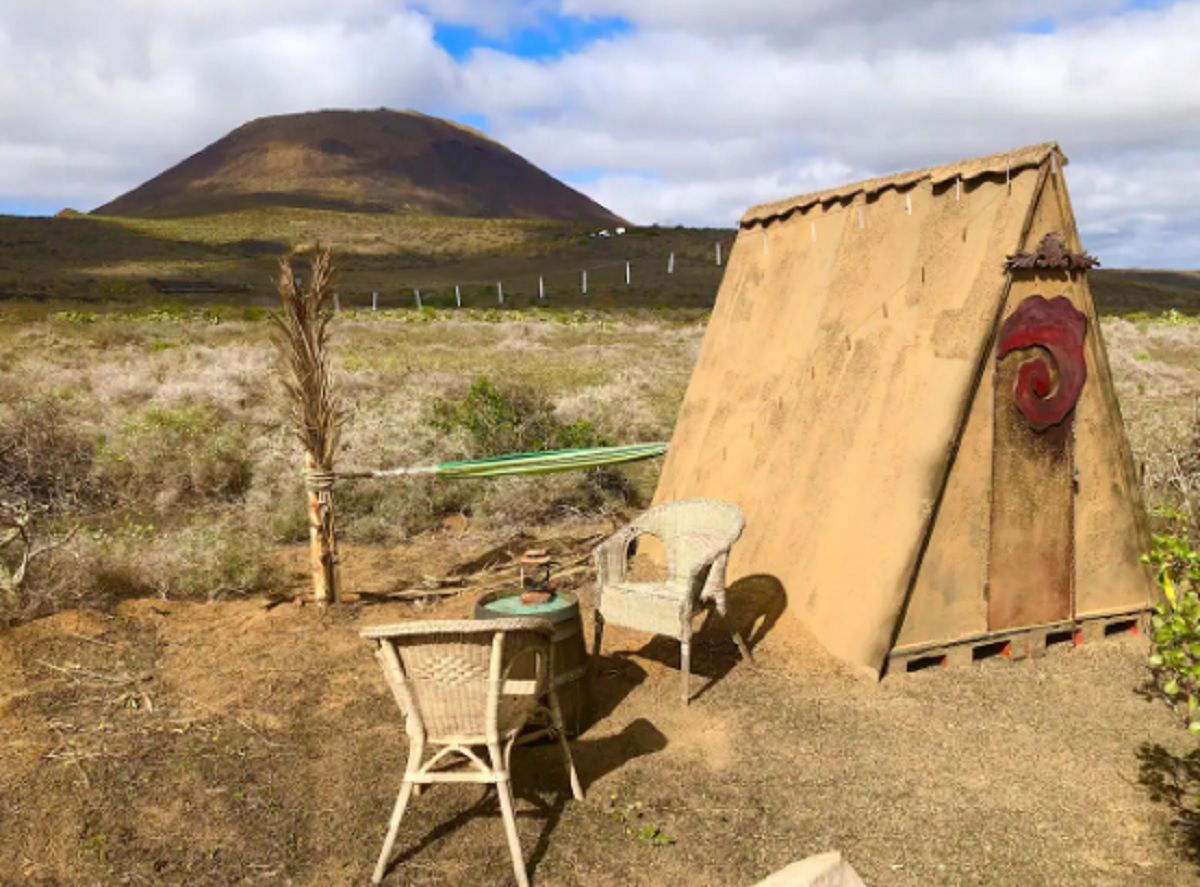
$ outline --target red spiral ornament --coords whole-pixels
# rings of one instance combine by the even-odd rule
[[[1019,366],[1014,393],[1016,404],[1035,431],[1042,431],[1065,420],[1076,405],[1087,376],[1083,347],[1087,324],[1086,316],[1077,310],[1066,297],[1061,295],[1048,300],[1038,294],[1024,300],[1003,324],[997,356],[997,362],[1011,351],[1034,347],[1046,351],[1058,375],[1056,386],[1047,358],[1041,355],[1026,360]]]

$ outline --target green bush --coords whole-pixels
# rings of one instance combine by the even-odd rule
[[[84,555],[85,574],[75,584],[83,591],[82,597],[103,605],[125,598],[152,594],[167,599],[196,599],[211,600],[270,588],[278,579],[267,556],[266,539],[252,529],[248,530],[243,519],[238,514],[204,510],[182,527],[160,531],[149,525],[129,523],[93,534],[93,548]]]
[[[93,312],[74,310],[56,312],[52,315],[53,319],[68,323],[83,325],[89,325],[95,323],[97,319],[97,315]]]
[[[229,421],[221,411],[210,405],[194,405],[176,409],[151,408],[124,422],[117,440],[103,448],[104,472],[127,498],[152,500],[160,506],[186,502],[231,500],[241,498],[250,486],[253,466],[248,452],[249,436],[245,427]]]
[[[609,446],[614,442],[598,431],[591,422],[582,419],[567,424],[557,418],[551,401],[536,390],[511,386],[501,387],[481,376],[462,397],[441,399],[433,403],[431,423],[439,432],[465,439],[469,457],[487,457],[512,453]],[[461,482],[453,488],[455,495],[446,497],[434,495],[424,501],[430,508],[418,510],[431,518],[455,509],[509,523],[537,522],[559,516],[564,512],[592,512],[640,503],[636,490],[621,469],[606,467],[543,477],[497,478],[479,482]]]
[[[275,542],[283,544],[305,542],[309,537],[307,509],[307,495],[301,482],[288,485],[271,497],[264,521],[270,538]],[[340,512],[342,496],[339,489],[337,501],[337,507]]]
[[[95,502],[104,497],[92,471],[96,448],[94,441],[80,432],[76,424],[65,412],[60,402],[49,397],[17,402],[10,410],[0,410],[0,501],[21,502],[34,509],[58,512]]]
[[[1172,703],[1186,705],[1189,731],[1200,735],[1200,553],[1183,537],[1170,534],[1154,534],[1152,551],[1143,559],[1155,569],[1157,579],[1166,599],[1156,607],[1152,620],[1152,640],[1153,650],[1150,661],[1160,688]]]
[[[339,521],[343,535],[349,541],[361,544],[392,544],[437,526],[441,518],[449,514],[472,511],[472,497],[482,492],[476,485],[454,481],[444,481],[429,477],[415,477],[396,480],[372,480],[343,485],[339,488],[336,506],[339,512]]]
[[[474,458],[520,452],[530,452],[611,445],[611,440],[598,433],[591,423],[583,420],[564,425],[555,417],[553,404],[536,392],[516,387],[500,388],[486,377],[479,377],[462,398],[442,398],[433,404],[432,424],[440,431],[447,434],[466,433]]]

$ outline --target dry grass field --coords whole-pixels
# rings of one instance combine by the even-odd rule
[[[465,307],[498,308],[496,281],[504,283],[505,308],[528,308],[537,303],[538,277],[544,278],[547,307],[667,309],[710,306],[722,270],[715,265],[714,244],[721,240],[726,256],[734,232],[722,229],[631,228],[624,236],[588,237],[598,226],[508,219],[478,219],[264,207],[196,217],[153,219],[77,215],[36,219],[0,216],[0,247],[6,259],[0,267],[0,303],[30,313],[64,310],[103,310],[177,299],[181,305],[273,305],[276,259],[293,245],[319,242],[336,250],[344,307],[368,307],[375,291],[382,307],[414,307],[413,288],[423,291],[425,306],[454,307],[454,285],[459,283]],[[202,282],[213,287],[212,293],[165,296],[153,287],[152,280]],[[633,286],[625,286],[625,261],[633,262]],[[588,294],[581,294],[581,271],[588,270]],[[670,253],[676,257],[673,273],[666,273]]]
[[[40,317],[56,311],[128,310],[132,306],[218,307],[236,311],[273,305],[276,258],[293,245],[319,242],[336,249],[344,307],[368,307],[375,291],[383,308],[414,307],[413,288],[421,290],[425,306],[454,307],[454,286],[458,283],[465,307],[498,309],[496,281],[504,283],[505,308],[525,310],[538,304],[538,277],[544,278],[546,297],[542,307],[669,312],[675,308],[710,308],[722,269],[715,264],[714,244],[720,242],[726,257],[735,232],[726,229],[632,228],[623,237],[589,237],[596,226],[508,219],[480,219],[267,207],[193,217],[151,219],[74,215],[51,218],[0,217],[0,304],[6,313]],[[1191,315],[1200,314],[1200,273],[1098,270],[1090,277],[1099,309],[1106,314],[1159,313],[1172,309]],[[208,284],[214,292],[165,295],[153,287],[154,280]],[[625,285],[625,261],[633,265],[633,286]],[[588,270],[588,294],[580,292],[581,271]],[[673,273],[666,273],[670,254],[676,255]]]
[[[70,546],[42,564],[0,645],[6,679],[0,702],[0,884],[362,883],[373,862],[403,756],[402,726],[356,628],[386,619],[463,615],[471,603],[341,605],[329,613],[263,604],[304,587],[303,516],[296,450],[281,424],[266,323],[231,314],[135,309],[0,322],[4,446],[35,442],[54,458],[73,504],[56,519],[85,527]],[[519,762],[521,831],[536,880],[544,884],[746,884],[806,853],[841,847],[871,884],[1000,883],[1174,884],[1197,880],[1200,840],[1191,804],[1200,758],[1171,712],[1145,695],[1144,641],[1129,638],[1027,662],[897,676],[876,687],[847,674],[812,645],[785,648],[759,625],[757,666],[741,666],[720,631],[702,635],[696,667],[715,683],[686,711],[675,703],[674,649],[616,631],[593,688],[598,721],[575,745],[589,799],[566,803],[550,749],[534,748]],[[703,315],[428,313],[345,314],[336,328],[338,378],[352,411],[345,465],[419,463],[471,452],[470,436],[437,429],[434,404],[458,398],[482,374],[564,425],[581,421],[616,442],[663,439],[670,430],[703,330]],[[653,490],[654,464],[628,468],[624,485],[573,475],[477,484],[375,483],[343,488],[339,501],[350,590],[386,590],[438,572],[526,527],[544,536],[605,531]],[[1172,502],[1165,478],[1191,427],[1200,381],[1200,327],[1190,322],[1108,319],[1104,326],[1123,409],[1152,504]],[[509,870],[494,802],[466,787],[435,790],[417,803],[401,834],[402,859],[388,883],[502,883]],[[675,844],[649,847],[627,837],[611,811],[634,802]],[[471,529],[439,530],[441,517],[467,512]],[[758,602],[745,593],[739,618],[753,623]]]
[[[284,427],[265,307],[278,245],[278,221],[266,210],[200,220],[0,219],[6,263],[0,274],[0,492],[36,503],[39,538],[71,540],[34,564],[19,598],[3,602],[0,627],[0,884],[362,884],[377,851],[404,754],[402,725],[357,628],[377,621],[468,614],[466,595],[425,603],[346,603],[323,613],[286,602],[305,587],[300,453]],[[796,857],[841,848],[870,884],[1200,884],[1200,753],[1173,713],[1146,693],[1145,639],[1121,638],[1017,664],[997,662],[862,682],[808,643],[787,644],[769,629],[782,603],[743,589],[734,617],[753,629],[756,666],[741,665],[722,631],[702,632],[695,665],[709,684],[687,710],[676,704],[675,648],[615,630],[592,685],[595,723],[575,744],[588,800],[566,802],[551,748],[532,747],[517,763],[519,828],[537,884],[750,884]],[[710,263],[715,232],[648,231],[603,243],[564,226],[345,216],[313,210],[292,215],[299,238],[344,243],[343,311],[335,326],[336,376],[349,410],[343,467],[378,467],[488,454],[508,445],[564,438],[620,443],[668,439],[697,352],[718,272]],[[655,462],[607,472],[482,482],[359,482],[338,487],[347,590],[377,593],[421,581],[527,530],[535,536],[584,538],[614,527],[653,492]],[[1189,275],[1113,271],[1095,278],[1098,302],[1116,312],[1101,325],[1149,507],[1180,508],[1171,475],[1194,438],[1200,381],[1200,289]],[[434,790],[411,807],[388,883],[504,883],[509,870],[495,802],[474,788]],[[625,287],[620,265],[590,293],[534,306],[535,290],[514,285],[505,311],[481,282],[464,308],[360,310],[372,287],[400,299],[411,285],[444,285],[547,265],[571,280],[582,260],[650,260],[674,249],[679,273]],[[214,279],[250,289],[166,301],[147,281],[155,277]],[[613,812],[640,802],[641,820],[674,839],[662,847],[628,837]]]

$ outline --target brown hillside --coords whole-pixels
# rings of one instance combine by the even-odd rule
[[[476,130],[424,114],[381,109],[373,111],[330,110],[257,119],[246,124],[135,189],[94,210],[96,214],[136,216],[183,216],[270,205],[383,212],[413,212],[497,218],[540,218],[608,224],[619,223],[621,218]]]

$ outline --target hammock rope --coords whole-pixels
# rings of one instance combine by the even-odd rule
[[[449,461],[427,466],[399,467],[378,470],[306,473],[306,482],[310,488],[318,486],[327,490],[334,480],[384,478],[429,475],[450,479],[476,479],[524,475],[539,475],[572,470],[584,470],[660,457],[666,453],[669,444],[663,442],[630,445],[508,454],[472,460]]]

